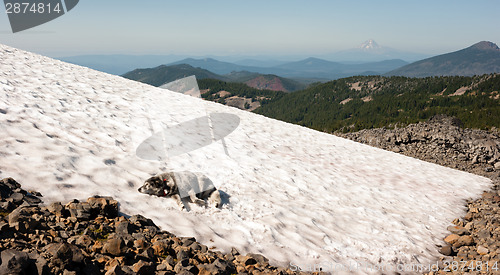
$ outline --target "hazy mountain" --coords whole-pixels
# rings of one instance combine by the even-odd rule
[[[194,67],[198,67],[220,74],[228,74],[232,72],[246,71],[255,73],[276,75],[281,77],[292,78],[311,78],[331,80],[356,75],[366,75],[366,71],[375,74],[383,74],[390,71],[405,65],[409,63],[402,60],[386,60],[378,62],[373,62],[358,64],[347,64],[311,57],[306,59],[298,61],[286,63],[271,67],[259,67],[238,65],[233,63],[219,61],[211,58],[199,59],[188,58],[170,64],[188,64]]]
[[[211,58],[196,59],[192,58],[185,59],[168,64],[168,65],[187,64],[196,67],[202,68],[218,74],[227,74],[236,71],[247,71],[267,74],[270,73],[275,73],[274,71],[268,68],[239,65],[233,63],[221,61]]]
[[[61,57],[56,59],[66,62],[90,68],[111,74],[120,75],[138,68],[149,68],[158,66],[158,65],[170,63],[185,57],[184,56],[172,55],[78,55],[80,56]]]
[[[407,61],[413,61],[420,60],[429,56],[417,53],[401,51],[394,49],[389,47],[381,46],[372,39],[371,39],[364,42],[358,46],[354,48],[346,50],[341,51],[334,53],[321,56],[321,58],[324,58],[332,60],[336,60],[339,62],[360,62],[358,63],[374,62],[393,59],[401,59]]]
[[[466,76],[479,75],[500,72],[500,50],[498,46],[492,42],[482,41],[467,48],[454,52],[436,56],[412,63],[401,68],[391,71],[386,75],[395,75],[413,77],[440,76],[453,76],[451,75]]]
[[[319,78],[334,79],[356,75],[366,75],[368,71],[371,74],[382,74],[405,65],[409,63],[402,60],[389,60],[359,64],[347,64],[315,58],[308,58],[303,60],[284,64],[274,67],[282,70],[287,71],[283,76],[288,77],[314,77]]]
[[[272,67],[280,65],[290,61],[277,60],[271,59],[242,59],[244,60],[239,60],[232,62],[235,64],[244,66],[257,67]]]
[[[307,85],[294,80],[288,79],[274,75],[267,75],[245,71],[237,72],[233,72],[229,74],[223,75],[216,74],[205,69],[197,68],[187,64],[180,64],[176,65],[162,65],[154,68],[142,69],[137,69],[123,75],[123,77],[156,86],[160,86],[166,83],[174,81],[191,75],[195,75],[197,79],[213,79],[230,82],[243,83],[251,87],[261,90],[267,90],[291,92],[306,88]]]
[[[188,76],[195,75],[197,79],[203,79],[207,78],[220,80],[227,81],[228,79],[220,75],[216,74],[204,69],[199,68],[195,68],[189,65],[185,64],[181,64],[177,65],[169,65],[171,66],[162,65],[157,67],[144,69],[137,69],[127,73],[123,75],[123,77],[141,82],[155,86],[160,86],[166,83],[174,81]]]

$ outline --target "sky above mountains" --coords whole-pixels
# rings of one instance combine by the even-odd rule
[[[374,39],[378,44],[400,50],[431,55],[457,50],[483,40],[500,43],[500,35],[498,29],[497,14],[500,9],[500,1],[487,0],[475,1],[392,1],[332,1],[320,0],[312,1],[284,0],[266,1],[262,0],[242,1],[217,0],[209,1],[156,1],[108,0],[104,1],[84,0],[68,13],[48,23],[26,31],[13,34],[4,8],[0,11],[0,43],[51,56],[63,56],[87,54],[140,54],[214,55],[271,56],[296,55],[305,56],[317,56],[356,47],[368,39]]]

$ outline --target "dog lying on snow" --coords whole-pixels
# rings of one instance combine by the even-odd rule
[[[205,207],[207,203],[212,206],[219,207],[222,205],[219,191],[215,187],[210,179],[203,174],[190,172],[184,171],[186,172],[173,172],[163,173],[152,177],[146,180],[143,185],[137,190],[142,193],[152,195],[169,197],[174,198],[181,209],[184,209],[184,205],[182,199],[188,198],[189,201]]]

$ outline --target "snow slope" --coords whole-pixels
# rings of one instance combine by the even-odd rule
[[[434,244],[440,243],[450,222],[464,212],[464,200],[478,195],[491,184],[488,179],[413,159],[298,126],[158,88],[0,45],[0,177],[13,177],[27,189],[34,189],[43,193],[45,203],[76,198],[83,199],[96,194],[112,196],[120,202],[122,213],[139,213],[151,218],[165,230],[184,236],[193,236],[206,245],[225,251],[235,246],[241,252],[263,253],[274,264],[300,266],[306,268],[318,263],[394,265],[398,263],[416,264],[433,262],[438,255]],[[155,132],[205,115],[211,112],[222,112],[237,115],[240,119],[239,127],[225,138],[227,155],[220,140],[202,148],[161,161],[142,160],[135,155],[137,146]],[[204,209],[190,204],[190,211],[180,212],[173,200],[140,194],[137,189],[147,177],[166,170],[202,172],[225,194],[226,203],[222,209]],[[196,128],[185,136],[196,136]],[[361,274],[371,270],[356,270]]]

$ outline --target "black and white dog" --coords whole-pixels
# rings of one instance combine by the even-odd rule
[[[206,206],[207,203],[216,207],[220,207],[222,203],[221,202],[220,192],[215,187],[210,179],[203,174],[190,172],[184,171],[186,172],[173,172],[163,173],[152,177],[146,180],[143,185],[137,190],[142,193],[152,195],[169,197],[174,198],[181,209],[184,209],[183,199],[187,198],[191,202],[195,203],[202,206]]]

